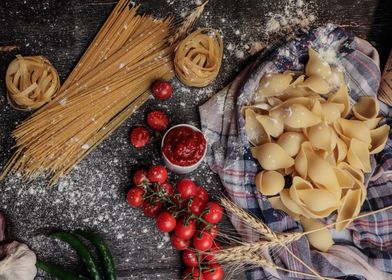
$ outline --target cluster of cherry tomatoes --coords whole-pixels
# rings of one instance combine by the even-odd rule
[[[214,253],[222,248],[220,244],[215,239],[218,234],[218,229],[216,225],[222,218],[223,210],[220,204],[214,201],[209,201],[208,193],[204,187],[198,186],[190,179],[182,179],[178,181],[174,189],[173,185],[167,182],[168,177],[168,173],[165,167],[161,165],[155,165],[148,170],[140,169],[135,172],[133,178],[133,182],[135,186],[128,191],[127,199],[129,204],[134,207],[141,207],[146,216],[156,218],[157,227],[164,232],[171,233],[171,238],[172,246],[176,249],[182,251],[182,259],[187,268],[185,270],[183,274],[183,279],[212,280],[219,280],[223,278],[224,273],[223,269],[214,257]]]
[[[152,129],[160,132],[166,130],[169,124],[169,119],[167,115],[163,111],[157,110],[153,110],[147,114],[147,118],[146,121],[148,126]],[[132,129],[130,137],[131,143],[134,147],[139,148],[144,147],[150,140],[150,134],[148,130],[143,126],[138,126]],[[165,100],[170,98],[172,94],[172,88],[170,82],[158,81],[153,84],[152,91],[154,97],[161,100]]]

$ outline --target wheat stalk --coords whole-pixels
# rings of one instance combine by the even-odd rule
[[[208,2],[210,0],[206,0],[205,2],[195,8],[182,22],[179,27],[175,29],[175,32],[173,36],[169,39],[169,43],[174,46],[176,45],[185,37],[196,21],[200,16],[204,10],[205,6]]]

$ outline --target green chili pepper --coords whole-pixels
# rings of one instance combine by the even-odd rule
[[[110,280],[117,280],[115,266],[113,260],[110,250],[102,238],[98,235],[92,232],[86,231],[78,230],[75,232],[88,240],[94,244],[94,245],[97,249],[104,271],[105,279]]]
[[[77,275],[72,272],[68,271],[57,265],[52,264],[44,262],[44,261],[37,260],[36,265],[39,268],[47,272],[56,278],[60,280],[86,280],[87,278],[80,276]]]
[[[51,238],[52,237],[58,238],[68,243],[73,249],[77,251],[78,254],[81,258],[90,276],[93,280],[102,280],[102,278],[101,274],[98,269],[96,264],[93,259],[92,255],[88,248],[78,237],[71,233],[65,232],[55,232],[50,234]]]

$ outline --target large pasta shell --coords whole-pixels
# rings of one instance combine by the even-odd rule
[[[348,172],[349,173],[356,179],[363,183],[364,181],[364,175],[361,171],[361,170],[354,167],[350,165],[346,162],[341,162],[336,166],[339,168]]]
[[[314,148],[321,149],[327,151],[329,151],[335,148],[336,144],[336,139],[335,135],[330,127],[325,123],[322,122],[318,124],[307,129],[307,136],[309,140]]]
[[[293,157],[297,155],[300,149],[302,143],[306,140],[305,136],[301,133],[295,132],[286,132],[281,135],[277,141],[277,145],[278,144],[287,152],[289,156]]]
[[[312,112],[304,106],[300,104],[293,104],[286,108],[286,111],[283,117],[284,123],[284,124],[293,128],[304,128],[312,126],[317,124],[321,122],[321,118]]]
[[[338,180],[332,167],[328,162],[320,157],[313,153],[311,153],[308,155],[308,160],[310,164],[308,164],[308,176],[313,182],[318,184],[322,186],[328,191],[334,194],[335,196],[340,197],[341,193],[341,189],[340,189]]]
[[[269,202],[270,202],[272,207],[275,209],[281,210],[288,214],[289,216],[295,220],[299,220],[300,216],[300,215],[291,211],[282,203],[281,198],[280,196],[274,196],[276,197],[272,197],[268,198]]]
[[[348,120],[343,118],[339,118],[335,123],[334,126],[335,130],[339,135],[348,145],[350,140],[351,142],[351,138],[354,138],[368,144],[369,147],[371,143],[370,129],[361,121],[355,120]]]
[[[283,189],[280,193],[280,199],[284,206],[292,212],[298,215],[308,216],[298,204],[292,200],[289,193],[289,189]]]
[[[319,94],[326,94],[330,92],[330,88],[328,84],[324,79],[319,76],[310,76],[301,84],[298,85],[298,87],[304,87],[308,88],[314,92],[318,93]]]
[[[256,186],[258,191],[264,195],[265,195],[269,196],[278,194],[284,187],[285,183],[285,182],[284,178],[282,174],[276,171],[260,171],[256,176]]]
[[[294,165],[294,159],[290,157],[284,149],[275,143],[267,143],[265,144],[251,148],[252,156],[258,160],[263,169],[268,170],[275,170],[287,168]]]
[[[332,73],[331,68],[327,62],[315,51],[311,48],[310,47],[308,51],[309,57],[308,63],[307,63],[305,68],[305,72],[308,77],[313,76],[317,76],[323,79],[329,79]]]
[[[384,148],[388,139],[390,130],[390,126],[386,124],[384,124],[384,125],[370,131],[371,139],[371,145],[370,154],[375,154],[381,152]]]
[[[347,159],[350,165],[356,168],[360,169],[365,172],[371,172],[370,156],[367,144],[361,141],[354,138],[351,140],[347,155]]]
[[[246,109],[245,112],[245,127],[246,133],[248,137],[249,142],[254,145],[257,146],[271,141],[269,134],[267,133],[262,125],[256,119],[257,115],[254,111],[250,109]]]
[[[357,102],[352,108],[353,113],[356,118],[360,120],[365,120],[372,119],[376,118],[379,112],[379,104],[378,100],[374,97],[368,96],[360,96]]]
[[[309,219],[301,216],[300,220],[301,224],[303,227],[305,232],[312,232],[306,235],[309,242],[312,246],[318,250],[323,252],[327,252],[329,249],[334,243],[332,236],[329,230],[325,228],[325,225],[313,219]]]
[[[257,90],[257,94],[268,97],[269,96],[278,96],[284,94],[284,91],[288,88],[291,83],[293,79],[293,73],[289,72],[284,72],[286,73],[271,73],[264,76],[261,80],[259,84],[259,88]]]
[[[346,117],[349,114],[350,110],[350,98],[348,93],[348,89],[347,85],[343,84],[341,84],[341,85],[337,91],[337,92],[333,94],[328,97],[328,102],[338,103],[343,105],[344,107],[344,109],[342,113],[342,117]]]
[[[341,117],[342,114],[345,109],[345,107],[343,104],[330,102],[324,102],[326,103],[321,103],[320,105],[323,112],[324,119],[328,124],[332,123]]]
[[[302,178],[307,178],[308,174],[308,169],[309,161],[308,156],[309,158],[309,154],[313,152],[311,144],[307,141],[308,142],[303,142],[299,151],[295,159],[295,169]]]
[[[353,188],[355,183],[354,180],[354,179],[351,174],[344,170],[337,167],[333,167],[334,171],[339,183],[340,188],[345,189],[349,189]]]
[[[343,230],[345,228],[350,224],[352,220],[348,220],[346,221],[343,220],[349,219],[355,217],[359,214],[361,205],[361,190],[359,189],[349,189],[343,199],[342,204],[339,208],[337,212],[336,225],[336,230],[339,231]]]
[[[336,137],[336,145],[333,151],[334,157],[335,157],[335,161],[338,163],[342,161],[346,158],[348,149],[346,143],[338,137]]]
[[[380,121],[381,121],[382,117],[376,117],[378,118],[367,119],[369,120],[364,120],[363,122],[368,128],[372,130],[373,129],[375,129]]]
[[[283,123],[279,120],[271,117],[267,115],[258,115],[259,116],[256,116],[257,121],[258,121],[267,133],[273,137],[279,137],[283,132],[284,128]]]

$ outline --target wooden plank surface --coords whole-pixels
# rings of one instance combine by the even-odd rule
[[[72,229],[77,228],[90,228],[102,233],[113,251],[120,279],[179,279],[181,268],[179,254],[171,248],[166,236],[156,230],[153,220],[147,219],[137,210],[130,209],[125,202],[125,195],[128,188],[132,172],[139,166],[160,162],[159,154],[160,134],[155,134],[152,142],[147,148],[137,151],[128,145],[129,129],[136,124],[143,124],[146,112],[155,108],[163,109],[169,113],[172,124],[187,122],[195,124],[199,122],[197,106],[203,103],[218,89],[223,87],[247,62],[253,59],[250,49],[255,42],[265,42],[266,24],[273,14],[284,12],[285,7],[291,0],[210,0],[198,25],[220,29],[224,35],[225,49],[222,70],[217,81],[205,89],[185,89],[178,81],[174,82],[175,93],[173,98],[164,102],[150,101],[101,145],[68,176],[51,189],[47,189],[45,180],[37,180],[28,184],[23,182],[15,175],[0,183],[0,210],[5,212],[12,221],[12,236],[26,242],[36,251],[39,257],[57,262],[81,271],[76,255],[64,244],[46,238],[44,234],[52,228]],[[46,56],[55,65],[63,82],[104,21],[116,2],[112,0],[72,0],[68,1],[50,0],[0,0],[0,46],[16,45],[17,49],[10,52],[0,52],[0,147],[1,151],[0,162],[2,167],[10,156],[13,142],[10,136],[12,129],[30,114],[13,110],[6,101],[4,79],[6,68],[16,54],[30,55],[39,54]],[[347,26],[360,37],[367,38],[379,48],[383,62],[391,47],[391,11],[386,1],[366,0],[316,0],[309,4],[310,12],[317,17],[315,26],[331,22]],[[193,8],[198,1],[180,0],[146,0],[136,2],[141,4],[141,10],[157,16],[173,15],[177,19]],[[206,186],[214,198],[221,192],[221,183],[205,164],[191,175],[199,184]],[[51,279],[43,274],[36,279]],[[225,227],[231,230],[226,222]]]

